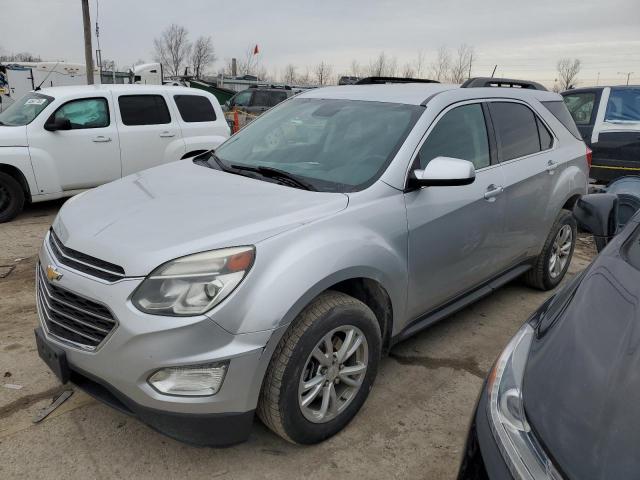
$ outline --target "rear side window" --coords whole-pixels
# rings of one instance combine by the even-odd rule
[[[610,94],[605,114],[605,121],[618,122],[640,122],[640,89],[630,88],[616,89],[612,87]]]
[[[283,101],[287,99],[287,95],[286,92],[275,91],[271,91],[269,97],[270,97],[269,101],[270,105],[268,106],[274,106]]]
[[[582,141],[582,138],[574,120],[569,111],[567,107],[563,101],[544,101],[546,102],[541,102],[560,122],[573,136]]]
[[[174,98],[180,114],[182,118],[185,122],[211,122],[216,120],[216,115],[213,106],[207,97],[197,95],[175,95]]]
[[[537,119],[534,113],[526,106],[518,103],[506,102],[489,102],[491,116],[495,128],[498,145],[499,157],[501,161],[505,161],[529,155],[540,151],[540,141],[538,132]]]
[[[88,99],[80,99],[71,101],[66,103],[56,110],[53,115],[53,119],[69,119],[72,129],[78,129],[101,128],[106,127],[110,124],[108,104],[106,98],[90,98]]]
[[[589,92],[579,93],[564,95],[563,98],[569,112],[577,125],[586,125],[590,124],[596,99],[595,93]]]
[[[118,98],[122,121],[125,125],[132,126],[146,125],[165,124],[170,123],[171,119],[167,105],[164,99],[161,95],[126,95]]]
[[[540,119],[536,117],[540,141],[540,149],[545,150],[550,149],[553,145],[553,137],[549,131]]]
[[[430,133],[419,152],[420,168],[424,168],[434,158],[441,156],[456,158],[471,161],[477,169],[489,166],[490,162],[488,139],[484,115],[480,104],[470,104],[454,108],[445,114],[437,123]]]

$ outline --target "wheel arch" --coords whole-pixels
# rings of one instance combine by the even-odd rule
[[[31,194],[29,186],[26,178],[22,171],[18,168],[10,164],[0,163],[0,172],[4,173],[11,176],[13,178],[20,184],[24,193],[26,202],[31,202]]]

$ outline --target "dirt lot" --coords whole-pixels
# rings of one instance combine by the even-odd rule
[[[455,478],[472,410],[483,379],[499,351],[526,318],[549,294],[534,291],[516,282],[398,346],[383,360],[379,376],[369,399],[360,413],[345,431],[321,445],[310,447],[298,447],[285,443],[256,421],[249,441],[239,446],[220,450],[187,446],[155,433],[137,421],[100,404],[78,391],[61,407],[40,424],[32,424],[32,416],[47,404],[60,387],[54,376],[38,358],[33,338],[36,315],[34,295],[34,268],[40,243],[61,203],[56,202],[31,207],[14,222],[0,226],[0,478],[222,478],[226,479],[341,478]],[[567,278],[582,270],[595,254],[588,237],[581,237]]]

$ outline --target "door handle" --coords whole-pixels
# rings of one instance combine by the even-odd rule
[[[159,136],[164,138],[173,137],[175,136],[175,133],[168,131],[164,131],[159,134]]]
[[[559,163],[552,160],[549,160],[547,164],[546,170],[550,173],[552,174],[554,171],[559,165]]]
[[[491,202],[495,201],[495,197],[503,193],[504,189],[503,186],[497,186],[493,184],[492,184],[487,187],[487,191],[484,194],[484,198],[489,201]]]
[[[98,137],[94,137],[92,141],[98,143],[106,142],[110,142],[112,140],[111,137],[101,136],[96,136]]]

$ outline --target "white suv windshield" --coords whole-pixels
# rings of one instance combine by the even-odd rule
[[[55,98],[46,95],[35,93],[28,93],[16,101],[0,114],[0,125],[11,126],[20,126],[27,125],[37,117]]]
[[[372,183],[380,176],[399,148],[424,109],[420,106],[391,103],[345,100],[303,99],[291,99],[265,114],[238,133],[216,150],[217,157],[228,166],[266,167],[275,168],[304,180],[319,191],[352,191],[364,188]]]

